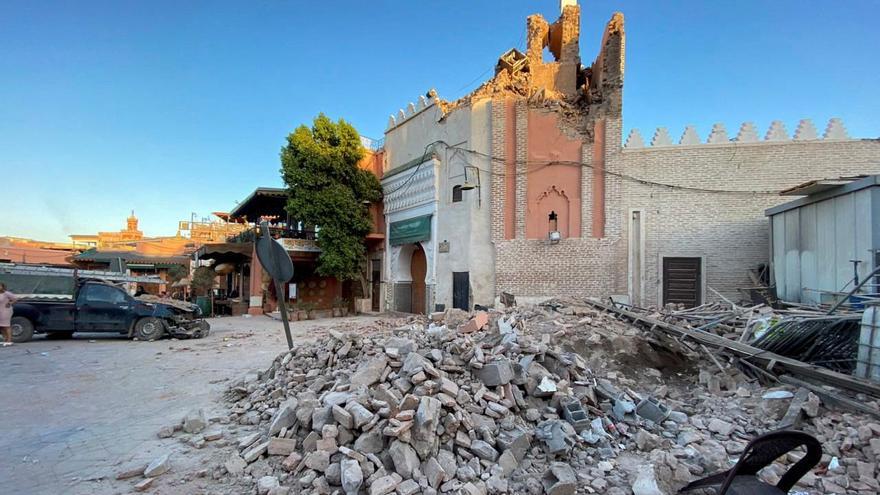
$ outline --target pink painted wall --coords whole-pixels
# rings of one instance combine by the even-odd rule
[[[580,190],[582,167],[578,165],[581,161],[581,152],[582,140],[567,138],[559,128],[557,115],[551,113],[530,109],[528,114],[527,145],[528,168],[527,183],[526,237],[531,239],[546,238],[548,233],[548,217],[551,211],[555,211],[558,216],[558,228],[564,238],[581,236],[581,194]],[[561,164],[546,164],[546,162],[568,162]]]

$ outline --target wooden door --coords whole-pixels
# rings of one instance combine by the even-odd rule
[[[374,265],[374,270],[372,271],[371,290],[371,307],[372,311],[376,312],[380,312],[380,302],[381,280],[381,275],[379,269],[378,271]]]
[[[686,307],[694,307],[700,305],[702,288],[701,277],[701,259],[694,257],[690,258],[678,257],[664,257],[663,262],[663,304],[671,303],[682,304]]]
[[[425,280],[427,272],[427,267],[425,254],[421,246],[417,244],[415,250],[412,255],[410,270],[411,268],[412,284],[411,289],[412,293],[411,304],[412,312],[418,314],[425,314],[426,308],[426,287]]]
[[[469,296],[469,272],[453,272],[453,307],[467,311],[470,311]]]

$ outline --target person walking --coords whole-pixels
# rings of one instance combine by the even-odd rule
[[[17,299],[15,295],[9,291],[4,283],[0,281],[0,330],[3,334],[5,341],[1,344],[4,347],[13,345],[12,338],[11,320],[13,313],[13,304]]]

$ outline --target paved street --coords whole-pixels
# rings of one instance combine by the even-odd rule
[[[160,427],[178,422],[191,408],[203,407],[210,416],[229,380],[239,377],[248,371],[265,369],[286,346],[281,323],[268,317],[211,319],[212,333],[208,338],[199,340],[136,342],[117,337],[97,334],[79,335],[71,340],[48,340],[42,337],[28,343],[0,349],[0,376],[3,382],[0,397],[0,481],[0,493],[55,494],[96,494],[129,493],[132,481],[116,481],[113,477],[122,467],[135,462],[147,462],[165,451],[183,451],[184,447],[173,441],[158,439],[156,433]],[[321,327],[374,319],[369,317],[349,317],[292,323],[292,330],[297,340],[310,339]],[[183,455],[173,457],[172,471],[183,472],[199,459]],[[159,489],[152,493],[182,493]]]

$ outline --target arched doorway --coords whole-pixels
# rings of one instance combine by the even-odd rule
[[[427,272],[427,263],[425,253],[421,245],[415,243],[415,248],[412,254],[410,264],[410,271],[412,279],[411,292],[412,312],[418,314],[424,314],[426,310],[426,285],[425,281]]]

